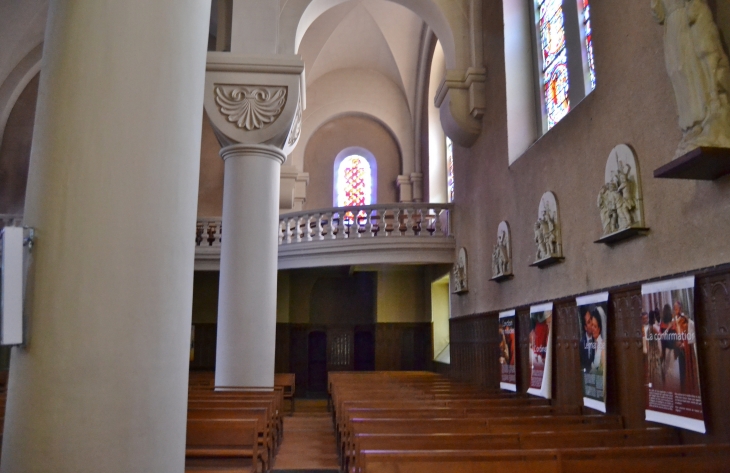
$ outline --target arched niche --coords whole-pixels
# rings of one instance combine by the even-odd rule
[[[303,168],[310,178],[307,194],[306,209],[328,208],[333,205],[335,194],[334,187],[335,171],[338,161],[351,154],[358,154],[367,158],[368,153],[378,164],[370,167],[377,172],[375,193],[375,201],[379,203],[388,203],[397,202],[395,182],[400,170],[400,152],[396,141],[391,132],[372,116],[357,114],[337,116],[326,122],[315,131],[308,140],[303,153]]]

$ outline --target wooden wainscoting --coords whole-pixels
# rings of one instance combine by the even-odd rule
[[[727,405],[727,394],[730,390],[730,266],[719,267],[688,273],[696,275],[695,292],[695,322],[703,406],[708,434],[704,435],[684,430],[678,431],[683,443],[717,443],[730,441],[730,410]],[[616,288],[603,289],[610,292],[607,336],[608,364],[607,409],[609,413],[623,415],[626,427],[637,428],[656,424],[644,422],[644,408],[645,386],[640,315],[641,311],[641,284],[637,283]],[[499,387],[498,334],[498,312],[492,312],[450,319],[451,357],[450,375],[457,379],[473,382],[491,388]],[[575,297],[554,298],[555,307],[554,326],[553,402],[556,406],[573,408],[582,406],[582,395],[578,346],[580,337]],[[519,359],[517,368],[518,391],[525,392],[529,384],[529,304],[517,308],[517,325],[519,345]]]

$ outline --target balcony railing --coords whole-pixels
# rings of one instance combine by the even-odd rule
[[[278,266],[283,269],[360,264],[425,264],[454,262],[455,242],[451,232],[451,204],[398,203],[393,204],[331,208],[280,215],[278,233],[279,249]],[[200,270],[219,270],[223,223],[219,217],[198,219],[195,238],[196,244],[196,268]]]
[[[279,232],[279,245],[290,245],[305,242],[359,238],[377,238],[412,237],[447,238],[451,236],[450,227],[450,214],[453,204],[438,204],[402,203],[393,204],[341,207],[285,214],[280,217]]]

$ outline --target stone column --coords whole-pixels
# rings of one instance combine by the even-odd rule
[[[209,53],[208,57],[205,93],[205,110],[223,147],[221,154],[225,162],[221,260],[215,386],[258,387],[272,387],[274,376],[278,234],[281,165],[299,138],[303,103],[303,64],[297,56],[246,56],[229,53]]]
[[[25,208],[25,224],[37,228],[26,301],[29,326],[27,345],[12,350],[0,471],[6,473],[183,472],[195,231],[205,64],[210,2],[169,0],[119,2],[115,0],[57,0],[50,3]]]
[[[235,144],[221,149],[221,155],[225,162],[223,212],[222,216],[224,232],[221,251],[218,328],[215,381],[217,386],[273,386],[276,324],[276,290],[277,284],[279,177],[281,165],[287,158],[280,148],[268,145]]]

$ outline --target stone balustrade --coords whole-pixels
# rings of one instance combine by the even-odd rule
[[[388,204],[331,208],[284,214],[280,215],[278,232],[279,250],[278,269],[285,269],[356,264],[437,264],[454,262],[455,241],[451,232],[452,204],[413,203]],[[196,270],[219,270],[222,235],[222,222],[220,217],[198,218],[195,237],[196,245]]]
[[[285,214],[280,216],[279,245],[290,245],[305,242],[359,238],[377,238],[414,236],[436,238],[450,238],[450,214],[453,204],[409,203],[342,207]]]

